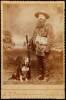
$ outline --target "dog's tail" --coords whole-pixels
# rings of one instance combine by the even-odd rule
[[[14,79],[11,75],[10,79],[9,77],[8,80]]]
[[[16,78],[13,73],[12,76],[7,80],[16,79]]]

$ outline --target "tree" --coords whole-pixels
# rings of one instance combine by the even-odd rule
[[[12,49],[14,47],[15,43],[13,42],[11,33],[8,31],[4,31],[4,35],[3,42],[3,46],[5,50]]]

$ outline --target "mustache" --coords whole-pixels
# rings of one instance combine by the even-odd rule
[[[45,20],[39,20],[37,24],[36,28],[39,28],[44,27],[45,23]]]

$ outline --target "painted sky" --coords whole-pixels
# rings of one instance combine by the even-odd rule
[[[62,3],[52,4],[54,3],[50,3],[44,4],[46,3],[40,4],[41,3],[31,4],[32,3],[26,4],[27,3],[23,4],[25,3],[21,4],[23,3],[19,4],[4,4],[3,7],[3,27],[4,31],[8,31],[12,34],[14,42],[16,43],[14,44],[23,44],[23,43],[25,40],[25,35],[28,34],[30,39],[35,28],[37,21],[37,20],[34,16],[35,12],[39,11],[43,11],[48,13],[50,15],[50,19],[47,21],[52,24],[53,28],[53,32],[55,43],[54,42],[55,47],[59,47],[61,48],[63,47],[63,43],[64,29],[64,8],[63,1]]]

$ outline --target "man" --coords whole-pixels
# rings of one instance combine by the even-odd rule
[[[46,55],[49,53],[50,47],[49,43],[50,42],[52,41],[49,41],[49,35],[50,34],[52,33],[52,26],[45,21],[48,19],[49,19],[49,15],[47,13],[43,12],[37,12],[36,14],[35,12],[35,17],[38,18],[38,22],[34,32],[33,35],[32,39],[31,39],[33,44],[35,45],[36,56],[37,56],[39,67],[40,65],[40,75],[39,79],[42,80],[44,79],[46,67],[46,62],[45,64],[46,60]],[[53,43],[50,43],[51,45]]]

